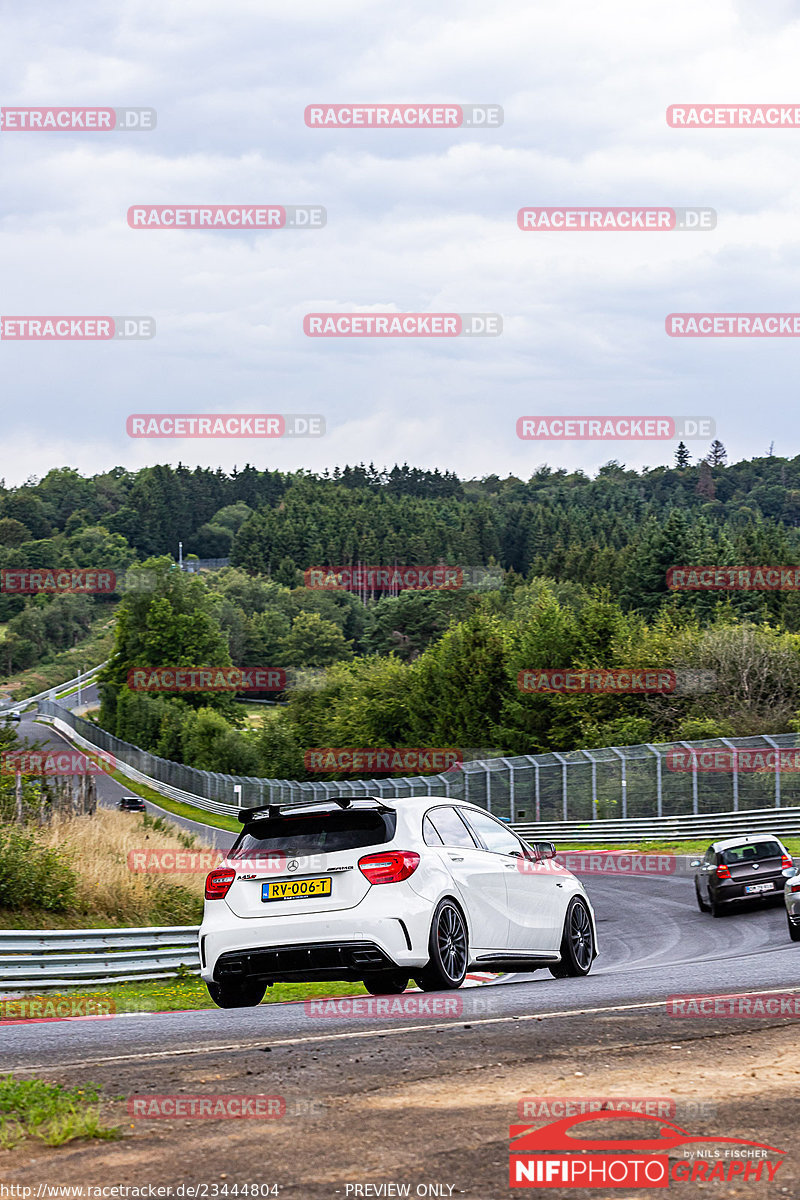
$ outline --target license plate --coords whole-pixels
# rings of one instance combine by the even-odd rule
[[[328,877],[323,878],[283,880],[266,882],[262,884],[262,902],[272,901],[308,898],[330,895],[332,890],[332,880]]]
[[[756,885],[749,885],[745,887],[745,893],[757,893],[774,890],[774,883],[770,882]]]

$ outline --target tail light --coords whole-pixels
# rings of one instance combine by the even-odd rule
[[[790,868],[794,865],[792,858],[788,855],[783,853],[782,858],[782,869],[786,869]]]
[[[373,854],[360,858],[358,865],[360,870],[371,884],[382,884],[398,882],[405,880],[416,870],[420,860],[420,854],[410,851],[392,851],[383,853]]]
[[[729,867],[724,864],[719,864],[716,869],[716,874],[718,879],[731,879],[731,873]]]
[[[229,868],[219,868],[211,871],[206,878],[205,899],[220,899],[226,896],[236,876],[236,872]]]

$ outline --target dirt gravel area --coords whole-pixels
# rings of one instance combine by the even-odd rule
[[[540,1126],[564,1114],[558,1108],[548,1116],[531,1116],[544,1098],[650,1098],[652,1111],[665,1115],[664,1102],[676,1102],[670,1119],[697,1135],[745,1138],[779,1147],[787,1153],[773,1180],[670,1182],[670,1196],[800,1197],[800,1146],[797,1141],[800,1056],[796,1023],[685,1021],[678,1037],[674,1022],[658,1016],[599,1016],[456,1026],[438,1032],[422,1031],[317,1043],[312,1046],[279,1046],[56,1069],[37,1073],[71,1086],[93,1080],[115,1098],[104,1106],[105,1120],[121,1125],[124,1136],[117,1142],[72,1143],[56,1150],[29,1142],[0,1154],[0,1183],[32,1186],[45,1185],[167,1187],[180,1197],[179,1186],[205,1185],[196,1195],[242,1195],[242,1185],[275,1185],[284,1197],[509,1196],[509,1125],[526,1120]],[[127,1112],[128,1097],[157,1095],[208,1096],[248,1093],[283,1097],[287,1112],[279,1119],[132,1119]],[[547,1196],[626,1200],[660,1193],[658,1189],[547,1188]]]

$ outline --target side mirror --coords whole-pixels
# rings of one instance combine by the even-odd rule
[[[541,859],[551,859],[556,857],[556,848],[554,842],[535,842],[531,844],[538,853]]]
[[[690,862],[690,866],[693,867],[698,867],[702,865],[701,860],[695,859]]]
[[[798,875],[799,872],[797,867],[793,866],[792,867],[784,869],[782,873],[786,878],[792,878]]]

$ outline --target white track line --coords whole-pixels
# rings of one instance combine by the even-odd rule
[[[251,1042],[136,1053],[92,1058],[64,1063],[45,1063],[13,1068],[14,1073],[92,1066],[104,1063],[124,1062],[255,1049],[260,1044],[268,1043],[271,1048],[378,1037],[395,1036],[410,1033],[445,1030],[468,1024],[474,1027],[486,1025],[630,1011],[663,1008],[667,1001],[663,999],[658,1001],[571,1010],[475,1019],[456,1019],[449,1022],[395,1028],[385,1027],[375,1030],[364,1030],[316,1036],[291,1038],[269,1041],[268,1035]],[[718,994],[727,998],[738,998],[753,995],[793,994],[800,991],[798,987]]]

